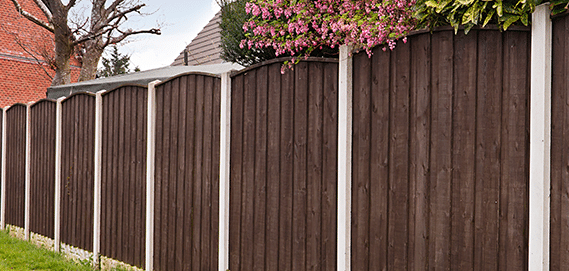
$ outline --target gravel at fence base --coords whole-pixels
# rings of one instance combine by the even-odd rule
[[[92,252],[61,243],[61,251],[66,258],[82,264],[86,261],[92,261]],[[107,257],[101,256],[101,270],[111,270],[117,267],[128,270],[144,270],[137,267],[134,267],[122,262]],[[34,233],[30,233],[30,242],[35,245],[44,249],[53,250],[55,243],[53,239]],[[6,225],[9,234],[16,238],[24,240],[25,238],[25,232],[23,228],[11,225]]]

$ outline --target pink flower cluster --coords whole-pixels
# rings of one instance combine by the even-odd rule
[[[277,55],[285,54],[307,56],[315,49],[324,46],[334,48],[344,44],[365,49],[370,57],[372,48],[381,44],[386,44],[390,49],[394,48],[397,39],[402,38],[415,27],[416,21],[413,17],[413,12],[412,8],[417,0],[251,0],[246,5],[246,12],[254,16],[242,26],[245,32],[252,31],[246,34],[247,38],[241,41],[240,47],[256,48],[271,47],[275,50]]]

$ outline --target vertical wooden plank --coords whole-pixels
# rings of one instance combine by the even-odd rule
[[[184,173],[184,208],[185,212],[184,217],[184,225],[183,238],[184,242],[183,255],[183,270],[190,270],[193,260],[192,255],[193,235],[193,219],[191,211],[193,207],[193,196],[194,158],[195,155],[194,150],[195,124],[196,96],[196,75],[190,75],[187,79],[186,88],[184,90],[187,107],[186,113],[188,117],[187,119],[186,132],[186,154],[185,163],[186,165]]]
[[[455,35],[454,46],[454,67],[453,86],[454,91],[452,134],[453,138],[452,145],[452,179],[451,200],[452,204],[451,211],[451,270],[461,270],[473,268],[474,219],[475,173],[476,155],[475,151],[476,117],[477,44],[477,37],[478,31],[473,31],[466,35],[459,33]]]
[[[307,178],[306,174],[307,170],[307,138],[308,96],[309,68],[307,62],[300,62],[295,69],[295,77],[294,138],[293,149],[294,147],[293,178],[293,204],[292,237],[293,241],[292,248],[292,270],[306,270],[306,228],[307,206]]]
[[[566,82],[564,79],[566,76],[565,69],[566,63],[558,60],[565,58],[565,39],[564,35],[565,29],[564,19],[554,19],[552,33],[552,87],[551,91],[552,97],[551,102],[551,111],[552,115],[551,132],[551,204],[550,209],[551,213],[550,220],[551,225],[550,232],[552,238],[550,240],[550,268],[553,270],[561,270],[561,244],[563,243],[561,238],[556,238],[553,236],[561,236],[562,231],[561,218],[561,196],[563,179],[563,172],[562,167],[564,159],[564,130],[566,108],[565,104],[566,98]]]
[[[410,190],[410,199],[414,202],[410,205],[410,209],[414,215],[410,219],[410,236],[408,270],[424,270],[428,268],[429,199],[430,151],[431,103],[430,99],[431,75],[430,35],[426,34],[422,34],[412,37],[410,41],[412,54],[411,65],[411,107],[412,111],[411,120],[410,155],[411,160],[410,176],[414,189]]]
[[[279,185],[281,180],[280,176],[281,142],[281,123],[280,121],[281,117],[280,113],[281,107],[281,83],[280,64],[276,63],[268,66],[268,102],[267,109],[268,113],[267,134],[267,187],[266,228],[266,252],[265,256],[266,270],[279,270],[279,251],[281,248],[279,241],[279,230],[280,194]]]
[[[230,206],[229,223],[230,227],[229,232],[229,270],[241,270],[241,221],[242,213],[241,209],[242,205],[242,185],[243,181],[242,176],[243,141],[244,127],[243,123],[244,117],[244,94],[243,79],[244,75],[239,75],[232,78],[231,107],[231,161],[230,172],[231,176],[230,181]]]
[[[202,270],[212,270],[210,265],[211,261],[210,247],[211,211],[211,205],[212,174],[211,170],[212,160],[212,130],[213,128],[212,121],[213,91],[212,93],[213,83],[213,78],[208,76],[202,76],[204,79],[203,127],[203,157],[202,159],[203,175],[201,180],[202,184],[202,200],[200,206],[202,213],[201,227],[202,231],[201,238],[201,245],[202,255],[200,259]]]
[[[370,257],[369,268],[373,270],[387,270],[388,242],[388,209],[389,165],[389,143],[390,127],[389,123],[390,113],[390,69],[384,68],[390,64],[391,51],[382,52],[381,48],[375,48],[371,60],[371,92],[370,96],[371,104],[371,111],[370,146],[371,150],[370,157],[370,225],[376,225],[370,228],[370,246],[369,253]]]
[[[569,95],[566,94],[569,89],[569,85],[567,81],[567,75],[569,71],[567,63],[569,63],[569,42],[568,38],[569,28],[569,17],[565,16],[562,21],[563,31],[560,35],[563,42],[563,48],[559,50],[563,53],[563,57],[553,57],[553,63],[559,62],[563,62],[563,72],[559,80],[564,82],[564,85],[558,89],[559,93],[563,93],[565,95],[558,98],[553,98],[552,101],[560,100],[563,106],[560,110],[563,117],[558,119],[563,121],[563,141],[561,146],[557,148],[552,147],[551,150],[558,149],[563,151],[563,155],[560,167],[562,170],[560,189],[559,204],[559,215],[560,235],[554,235],[552,231],[551,236],[551,240],[561,240],[559,247],[559,266],[563,268],[569,267],[569,180],[569,168],[561,165],[569,165],[569,156],[567,153],[569,146],[569,126],[568,107]],[[557,270],[552,267],[551,270]],[[551,120],[554,120],[553,115]]]
[[[294,145],[294,114],[296,106],[294,102],[294,91],[295,81],[294,72],[289,70],[282,75],[281,81],[280,128],[280,149],[281,153],[280,166],[280,188],[279,186],[280,197],[279,206],[280,204],[279,219],[280,224],[279,231],[279,262],[278,264],[279,270],[292,270],[292,255],[293,251],[292,244],[293,197],[294,185],[293,177]]]
[[[201,228],[202,222],[202,199],[203,167],[203,153],[204,121],[204,99],[205,93],[204,84],[205,84],[203,76],[197,76],[196,85],[196,122],[195,141],[194,167],[195,171],[193,193],[193,208],[194,212],[193,221],[193,236],[192,263],[193,267],[192,270],[201,270],[201,261],[202,257],[201,244],[203,234],[206,230]]]
[[[504,61],[502,117],[502,177],[501,191],[500,252],[500,270],[525,270],[528,266],[528,201],[528,139],[527,135],[528,123],[528,93],[529,89],[527,57],[519,57],[529,55],[527,32],[504,32],[504,48],[503,57]]]
[[[337,138],[338,134],[338,63],[324,63],[323,80],[323,117],[322,168],[322,270],[337,270],[337,202],[337,166],[338,142]]]
[[[159,264],[158,265],[160,270],[168,270],[168,234],[170,219],[168,211],[170,195],[168,194],[171,182],[170,181],[170,176],[168,171],[170,162],[170,153],[172,150],[170,147],[171,133],[172,127],[171,118],[171,110],[168,109],[171,107],[171,82],[166,82],[161,87],[163,97],[162,112],[163,124],[162,129],[164,129],[161,143],[162,145],[162,150],[161,157],[157,158],[161,160],[162,164],[160,169],[162,174],[160,190],[161,190],[160,206],[161,224],[159,234],[160,249],[156,251],[160,254]]]
[[[254,135],[255,139],[254,168],[254,199],[253,250],[253,270],[265,270],[265,252],[266,208],[266,199],[267,193],[266,189],[267,181],[267,177],[266,173],[267,167],[267,100],[268,96],[267,73],[268,69],[267,66],[263,66],[256,70],[256,82],[252,82],[256,85],[255,110],[255,130]]]
[[[370,212],[370,156],[371,144],[370,140],[371,128],[371,61],[365,52],[361,52],[353,56],[354,65],[353,66],[353,101],[354,105],[353,110],[353,144],[352,155],[353,159],[352,168],[353,175],[352,196],[352,213],[353,219],[351,232],[352,240],[352,254],[351,267],[355,270],[369,270],[369,266],[370,256],[369,252]]]
[[[179,124],[180,111],[179,106],[180,99],[179,78],[177,78],[165,84],[169,86],[171,97],[169,109],[171,111],[170,128],[169,134],[170,134],[169,146],[168,183],[168,197],[167,201],[168,211],[168,229],[166,237],[167,239],[167,270],[172,270],[176,269],[176,263],[178,255],[176,249],[176,229],[178,217],[177,214],[177,198],[176,193],[180,180],[177,175],[178,160],[177,155],[180,150],[178,133],[180,129]]]
[[[432,63],[431,74],[432,78],[431,115],[431,163],[430,188],[429,255],[429,267],[438,270],[450,270],[450,245],[451,223],[450,217],[451,207],[452,147],[451,143],[452,137],[452,120],[453,64],[453,33],[448,31],[434,33],[432,37]]]
[[[210,237],[210,264],[211,270],[219,270],[219,258],[221,251],[219,250],[220,234],[221,230],[219,226],[220,210],[220,180],[220,136],[221,104],[221,78],[213,78],[213,85],[211,91],[213,95],[213,103],[211,108],[212,114],[212,176],[210,213],[211,221],[211,225],[209,233]]]
[[[388,242],[390,250],[388,254],[388,269],[393,269],[406,267],[408,254],[407,248],[408,240],[408,213],[409,209],[408,188],[409,145],[408,147],[409,133],[409,88],[410,46],[407,44],[398,44],[397,48],[394,52],[390,67],[393,71],[391,75],[391,79],[393,83],[391,87],[392,97],[390,101],[390,107],[391,115],[390,122],[391,132],[389,158],[390,162],[389,169],[389,176],[390,182],[389,186],[388,219]]]
[[[254,198],[254,185],[255,139],[256,87],[256,72],[253,70],[244,74],[244,94],[243,137],[243,146],[242,183],[241,232],[242,235],[240,243],[241,263],[239,270],[253,270],[254,244]]]
[[[322,233],[322,208],[321,204],[322,196],[322,146],[323,132],[322,128],[323,114],[322,109],[323,89],[323,64],[318,62],[308,62],[309,68],[308,74],[309,78],[308,87],[307,150],[306,158],[307,170],[306,176],[307,195],[306,242],[307,264],[306,269],[311,270],[322,270],[322,253],[321,249]]]
[[[136,185],[137,181],[135,177],[136,155],[137,146],[136,137],[137,130],[136,129],[137,109],[136,111],[137,103],[136,94],[137,88],[133,86],[125,88],[128,89],[127,95],[131,104],[127,103],[127,109],[131,112],[129,120],[126,124],[128,126],[130,134],[128,144],[129,151],[128,153],[129,157],[128,162],[128,178],[129,182],[128,197],[128,209],[126,210],[128,213],[128,222],[126,230],[128,235],[128,239],[130,244],[128,248],[128,257],[125,257],[123,261],[127,261],[130,265],[135,265],[135,252],[137,249],[135,237],[136,239],[135,214],[136,216],[135,205],[141,203],[135,202],[137,197]]]
[[[187,136],[186,134],[188,118],[187,103],[185,92],[187,88],[187,77],[186,76],[175,79],[179,82],[175,85],[173,91],[178,93],[179,108],[178,109],[179,112],[178,131],[177,139],[178,138],[177,156],[176,158],[177,162],[176,173],[177,178],[176,199],[176,216],[175,247],[176,254],[175,257],[175,270],[183,270],[184,253],[183,248],[184,220],[184,216],[186,212],[189,214],[189,210],[185,212],[184,207],[184,183],[187,181],[184,176],[185,170],[186,151],[187,149],[186,140]]]
[[[118,165],[117,169],[118,173],[118,177],[116,180],[118,187],[117,191],[118,195],[118,200],[116,212],[117,212],[117,257],[123,257],[126,253],[128,240],[126,239],[127,233],[125,230],[126,218],[128,214],[125,210],[127,201],[125,196],[122,196],[126,193],[128,193],[128,189],[126,175],[127,163],[126,158],[127,149],[126,139],[128,128],[125,124],[130,113],[125,107],[126,105],[126,93],[123,88],[122,90],[117,90],[119,101],[118,130],[118,139],[117,143],[118,155]]]
[[[498,270],[499,234],[500,172],[501,127],[502,99],[502,63],[499,56],[502,50],[502,34],[494,31],[480,31],[478,46],[478,74],[477,85],[476,134],[475,205],[474,266],[474,270]]]

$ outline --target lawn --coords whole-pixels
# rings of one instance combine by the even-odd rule
[[[93,270],[88,264],[81,265],[64,258],[62,254],[40,248],[33,244],[10,236],[6,231],[0,231],[0,270]]]

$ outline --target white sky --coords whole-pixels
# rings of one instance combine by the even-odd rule
[[[127,43],[119,47],[119,53],[131,55],[131,69],[137,66],[142,70],[146,70],[170,65],[180,53],[213,17],[219,8],[215,0],[139,0],[147,5],[142,12],[154,12],[152,14],[142,17],[136,15],[129,18],[129,27],[134,28],[151,28],[160,25],[162,36],[146,34],[133,36],[127,39]]]

